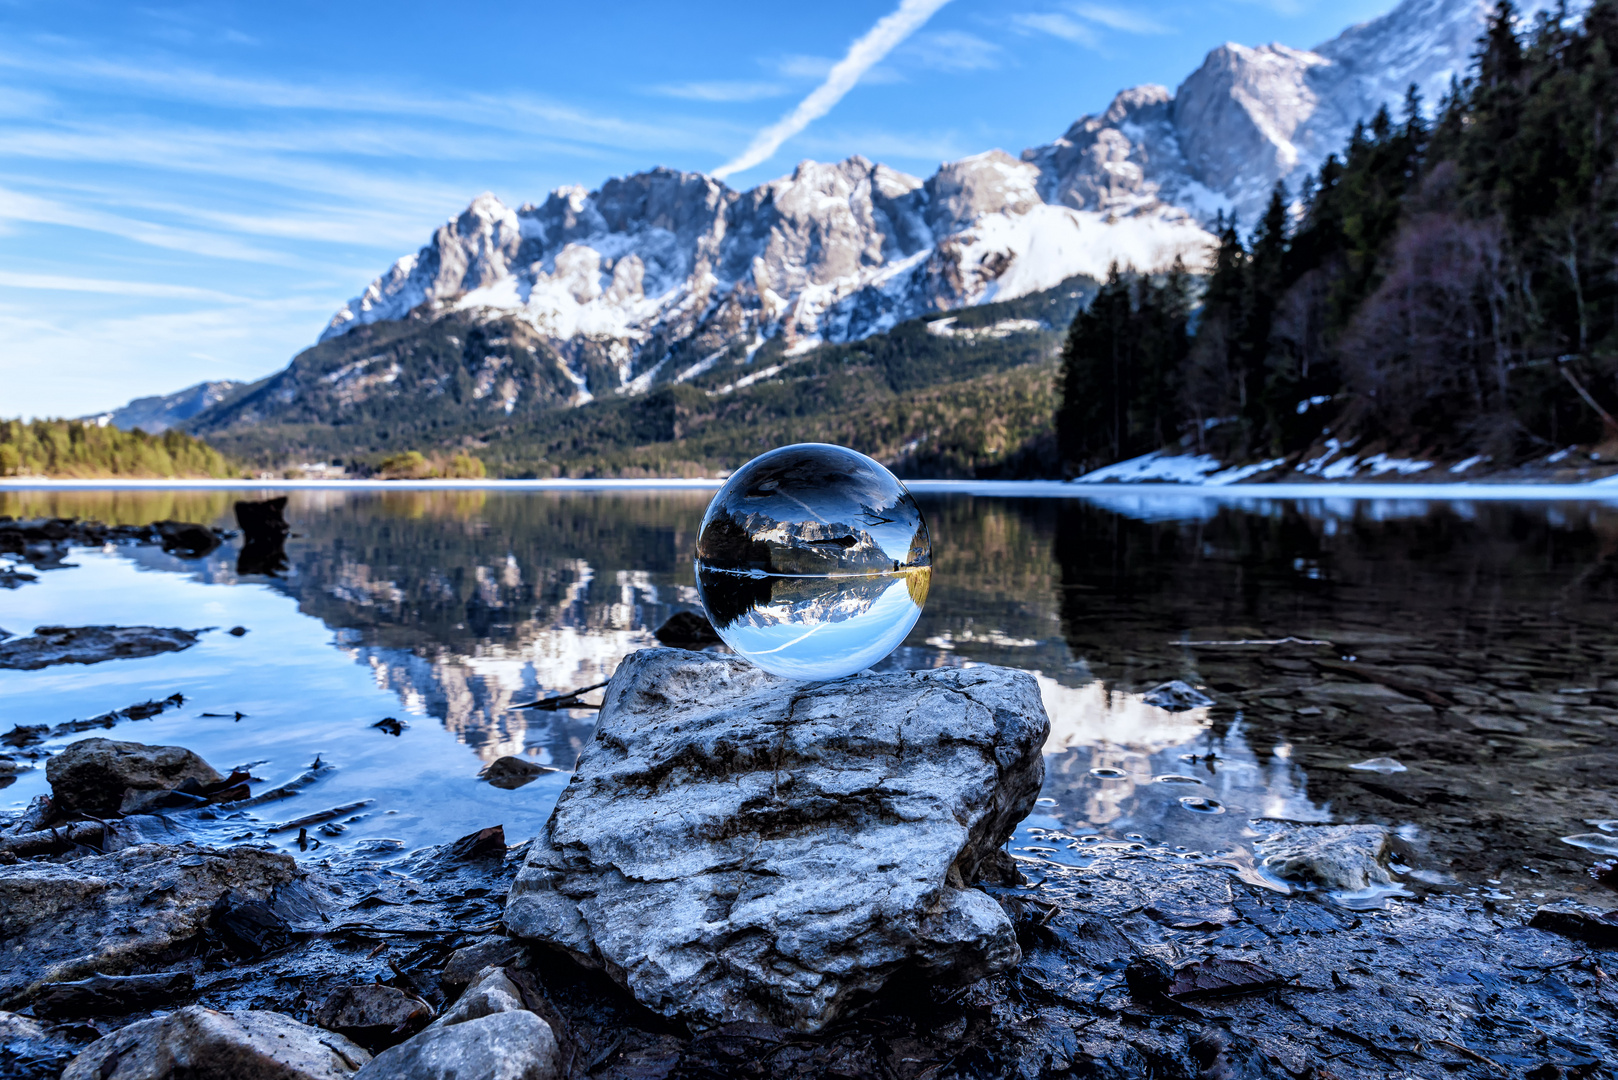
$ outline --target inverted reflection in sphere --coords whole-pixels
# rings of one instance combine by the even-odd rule
[[[763,453],[732,475],[711,502],[701,525],[696,552],[697,584],[709,617],[722,640],[737,653],[773,674],[801,679],[832,680],[870,667],[899,645],[919,618],[930,584],[930,537],[914,499],[885,467],[861,453],[829,444],[798,444]]]

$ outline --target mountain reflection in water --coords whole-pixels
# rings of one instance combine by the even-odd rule
[[[1400,831],[1417,878],[1559,895],[1596,888],[1583,873],[1594,857],[1559,840],[1618,817],[1618,625],[1618,508],[1596,504],[1157,499],[1133,492],[1099,493],[1095,502],[918,495],[934,539],[929,598],[920,622],[882,668],[994,663],[1036,671],[1052,720],[1046,790],[1014,844],[1028,857],[1082,862],[1084,836],[1170,845],[1248,866],[1260,818],[1383,823]],[[0,594],[0,626],[17,633],[49,621],[230,625],[232,585],[270,591],[325,631],[328,645],[290,644],[296,635],[248,634],[238,655],[206,642],[193,653],[51,673],[0,672],[0,721],[50,724],[178,690],[224,709],[229,681],[207,665],[272,661],[286,692],[285,719],[266,692],[234,727],[121,725],[113,737],[183,742],[191,730],[219,766],[271,751],[231,751],[232,739],[270,739],[293,715],[319,718],[333,760],[351,759],[446,779],[420,797],[434,812],[397,815],[386,828],[411,846],[452,837],[502,817],[513,841],[535,832],[560,786],[531,797],[476,784],[476,765],[510,753],[569,768],[593,731],[592,713],[517,711],[511,706],[603,680],[673,612],[699,608],[690,562],[707,492],[291,491],[286,572],[274,578],[238,578],[234,544],[191,562],[149,548],[74,553],[34,584]],[[190,518],[232,527],[230,505],[242,492],[0,492],[0,514],[78,516],[118,523]],[[188,579],[225,607],[222,612],[98,615],[116,597],[154,596],[152,573]],[[367,674],[373,699],[298,687],[299,649],[332,647]],[[1173,714],[1141,702],[1143,691],[1171,678],[1206,687],[1214,707]],[[383,707],[419,721],[396,740],[368,728]],[[0,791],[0,803],[20,803],[44,788],[40,769]],[[428,720],[470,749],[463,763],[420,730]],[[1407,771],[1385,775],[1349,767],[1372,757],[1395,757]],[[763,607],[794,602],[773,585]],[[354,764],[348,783],[373,777]]]

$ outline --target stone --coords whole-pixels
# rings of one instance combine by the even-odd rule
[[[1286,881],[1336,892],[1358,893],[1377,888],[1389,888],[1395,884],[1384,864],[1389,851],[1389,835],[1384,827],[1376,825],[1298,825],[1273,833],[1258,842],[1264,868]]]
[[[339,986],[330,993],[314,1012],[313,1019],[319,1026],[339,1033],[367,1047],[376,1048],[397,1043],[428,1024],[437,1015],[432,1006],[420,998],[395,987],[373,982]]]
[[[1175,712],[1208,707],[1216,704],[1213,700],[1185,682],[1178,680],[1174,680],[1157,685],[1145,693],[1142,699],[1144,703]]]
[[[524,785],[546,773],[558,771],[519,757],[509,755],[500,758],[489,765],[479,775],[493,786],[505,789],[514,789]]]
[[[228,896],[244,901],[287,903],[309,889],[305,875],[290,856],[249,846],[218,850],[189,844],[173,846],[155,844],[132,847],[112,854],[84,857],[71,863],[27,862],[0,866],[0,941],[5,941],[6,963],[0,966],[0,1000],[35,996],[45,983],[69,982],[99,974],[118,975],[155,967],[192,948],[210,928],[216,903]]]
[[[46,763],[46,776],[52,788],[54,805],[60,814],[76,812],[104,817],[119,814],[130,792],[173,791],[189,781],[204,787],[220,783],[224,778],[193,751],[173,746],[156,746],[98,738],[76,741]]]
[[[1529,926],[1588,942],[1606,948],[1618,947],[1618,911],[1600,909],[1570,900],[1539,906],[1530,920]]]
[[[11,1080],[55,1079],[70,1060],[77,1055],[83,1044],[71,1041],[30,1017],[0,1010],[0,1075]]]
[[[484,968],[453,1008],[419,1034],[379,1055],[356,1075],[356,1080],[523,1080],[553,1080],[561,1075],[559,1048],[554,1032],[544,1019],[523,1007],[522,993],[501,968]]]
[[[1041,749],[1050,727],[1033,676],[995,667],[861,675],[819,684],[775,677],[735,657],[652,648],[626,658],[609,684],[593,738],[512,887],[504,921],[515,935],[545,943],[606,972],[646,1006],[700,1028],[743,1020],[810,1032],[822,1028],[858,996],[875,991],[903,968],[939,984],[968,983],[1016,964],[1020,955],[1012,923],[1000,905],[969,884],[1032,807],[1045,773]]]
[[[701,649],[708,646],[720,644],[721,640],[711,623],[704,615],[691,611],[681,611],[675,613],[654,631],[654,636],[662,644],[669,647]]]
[[[492,966],[523,966],[528,953],[527,947],[519,941],[503,937],[477,943],[458,949],[451,954],[439,976],[440,985],[449,990],[457,990],[468,985],[483,969]]]
[[[280,1013],[250,1010],[223,1012],[192,1005],[169,1014],[131,1024],[91,1044],[68,1065],[61,1080],[209,1080],[346,1080],[372,1059],[367,1051],[340,1035],[304,1025]]]
[[[36,628],[33,636],[11,638],[0,643],[0,669],[35,670],[58,664],[91,664],[113,659],[142,657],[183,650],[195,644],[202,632],[176,628],[96,626],[75,627],[41,626]]]

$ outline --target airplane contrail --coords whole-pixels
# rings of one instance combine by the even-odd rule
[[[902,0],[898,8],[878,21],[873,27],[851,45],[843,59],[833,66],[824,81],[783,118],[758,133],[743,153],[711,173],[721,179],[759,164],[771,158],[784,142],[830,111],[857,83],[864,74],[919,28],[950,0]]]

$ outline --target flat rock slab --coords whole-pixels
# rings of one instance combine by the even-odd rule
[[[71,627],[40,625],[32,636],[11,638],[0,643],[0,669],[35,670],[58,664],[90,664],[118,658],[136,658],[183,650],[195,644],[202,632],[177,628],[97,626]]]
[[[738,658],[654,648],[626,658],[607,689],[595,736],[511,889],[505,920],[511,932],[564,950],[585,964],[602,968],[645,1005],[701,1028],[742,1020],[813,1032],[829,1022],[858,994],[874,991],[903,967],[937,983],[967,983],[1015,964],[1021,958],[1012,923],[999,904],[969,884],[1032,806],[1043,779],[1042,745],[1050,728],[1032,675],[993,667],[863,675],[817,684],[772,676]]]
[[[298,886],[304,876],[291,857],[259,848],[239,847],[221,851],[195,846],[149,844],[66,863],[32,862],[0,865],[0,941],[5,942],[5,963],[0,965],[0,1001],[26,999],[43,990],[43,984],[148,970],[188,951],[210,926],[216,903],[227,896],[239,903],[267,900]]]

